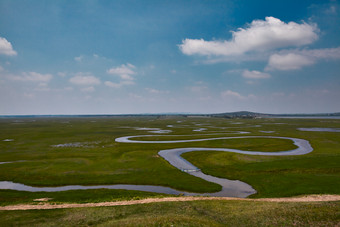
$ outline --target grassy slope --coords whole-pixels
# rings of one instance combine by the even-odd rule
[[[24,211],[0,211],[1,218],[0,223],[4,226],[90,226],[94,225],[99,226],[335,226],[339,224],[340,220],[340,202],[291,203],[256,202],[242,201],[197,201],[193,202],[174,202],[112,207],[67,209]]]

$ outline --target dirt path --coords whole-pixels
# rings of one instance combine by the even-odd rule
[[[127,205],[144,204],[160,202],[175,202],[186,201],[209,200],[228,200],[251,201],[255,201],[278,202],[310,202],[333,201],[340,201],[340,195],[309,195],[300,197],[276,198],[270,198],[252,199],[248,199],[228,197],[175,197],[157,198],[153,198],[138,200],[123,201],[109,202],[96,203],[74,204],[52,204],[48,203],[33,205],[25,204],[2,206],[1,205],[0,210],[29,210],[52,209],[70,208],[93,207],[101,207],[116,206]]]

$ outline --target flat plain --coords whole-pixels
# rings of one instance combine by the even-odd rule
[[[290,140],[269,138],[234,139],[179,143],[155,144],[121,143],[115,142],[115,138],[124,136],[145,135],[155,135],[151,137],[138,137],[138,140],[176,140],[240,136],[239,131],[248,132],[248,136],[274,136],[298,138],[308,140],[314,149],[310,154],[293,156],[270,156],[248,155],[216,151],[198,151],[186,153],[181,156],[209,175],[246,182],[258,192],[250,197],[254,198],[285,197],[313,194],[340,194],[340,132],[301,131],[297,128],[340,128],[340,119],[285,119],[281,118],[243,119],[164,117],[145,117],[140,117],[54,118],[0,118],[0,163],[0,181],[9,181],[37,187],[49,187],[71,185],[108,185],[119,184],[158,185],[189,192],[215,192],[220,190],[221,186],[190,175],[175,168],[157,154],[164,149],[191,147],[228,148],[243,150],[268,152],[292,150],[297,147]],[[295,204],[237,201],[196,201],[187,202],[141,205],[121,208],[78,208],[71,211],[1,211],[2,222],[8,224],[30,225],[34,219],[37,225],[56,224],[55,219],[62,217],[67,219],[71,225],[134,225],[138,223],[142,225],[166,225],[184,223],[183,226],[212,225],[222,225],[232,220],[247,225],[246,217],[260,213],[254,223],[263,224],[265,220],[270,219],[273,211],[283,214],[267,225],[292,225],[297,221],[297,225],[324,224],[339,224],[339,202],[326,202]],[[51,198],[47,203],[77,203],[100,202],[163,197],[170,195],[150,192],[104,189],[93,189],[89,190],[75,190],[59,192],[29,192],[10,190],[0,190],[0,205],[27,204],[37,204],[42,202],[33,200],[41,198]],[[243,218],[237,216],[236,210],[244,210]],[[215,222],[210,222],[213,212],[217,213]],[[97,218],[92,217],[99,209],[101,213]],[[151,218],[142,218],[147,213]],[[226,216],[228,210],[234,211]],[[333,213],[326,218],[326,213]],[[161,216],[159,208],[164,211]],[[298,210],[293,215],[289,213]],[[201,218],[195,218],[202,213]],[[115,211],[115,215],[108,214]]]

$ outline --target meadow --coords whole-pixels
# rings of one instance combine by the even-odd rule
[[[193,202],[174,202],[112,207],[83,208],[48,210],[10,211],[0,211],[1,222],[3,226],[170,226],[252,226],[338,226],[340,221],[340,202],[290,203],[255,202],[241,201],[195,201]]]
[[[137,135],[156,135],[153,137],[139,137],[138,140],[175,140],[239,136],[238,131],[245,131],[252,136],[276,136],[300,138],[308,140],[314,149],[310,154],[295,156],[268,156],[250,155],[213,151],[196,151],[183,154],[184,158],[198,167],[205,173],[213,176],[246,182],[258,192],[250,197],[256,198],[271,197],[285,197],[308,194],[340,194],[340,132],[317,132],[296,130],[300,128],[340,128],[340,119],[242,119],[164,117],[145,117],[53,118],[0,118],[0,162],[11,162],[0,164],[0,181],[11,181],[32,186],[95,185],[129,184],[146,185],[159,185],[190,192],[215,192],[220,190],[221,186],[190,175],[175,168],[159,156],[158,152],[163,149],[187,147],[204,147],[229,148],[252,151],[284,151],[296,148],[292,141],[284,139],[262,138],[218,140],[172,144],[152,144],[116,143],[114,138]],[[81,215],[92,215],[101,211],[100,220],[85,219],[89,222],[78,222],[84,225],[105,223],[114,224],[125,223],[123,216],[132,218],[132,222],[126,221],[127,225],[137,223],[139,219],[146,225],[153,223],[168,225],[176,213],[181,215],[174,219],[174,223],[189,223],[193,220],[197,219],[196,224],[205,225],[212,219],[213,207],[225,215],[227,209],[241,209],[250,215],[259,212],[259,223],[270,218],[272,209],[283,213],[288,217],[293,210],[302,208],[323,215],[340,207],[338,202],[310,204],[278,204],[258,203],[259,211],[247,209],[247,202],[221,202],[203,201],[169,205],[165,204],[140,205],[127,208],[92,208],[74,209]],[[33,199],[44,198],[52,198],[52,203],[82,203],[124,200],[170,196],[164,194],[148,192],[106,189],[94,189],[57,192],[29,192],[10,190],[0,190],[0,205],[35,203]],[[20,223],[21,219],[31,218],[43,224],[45,219],[52,221],[57,217],[70,218],[64,211],[1,211],[2,223]],[[271,225],[293,224],[295,215],[285,223],[284,218]],[[305,214],[301,223],[310,223],[314,218]],[[123,212],[116,223],[117,217],[107,214],[112,211]],[[166,215],[157,215],[159,206],[169,211]],[[155,129],[173,130],[165,134],[152,133]],[[326,219],[332,223],[339,218],[339,213]],[[141,218],[148,212],[154,219]],[[200,218],[195,218],[200,214],[201,210],[207,212]],[[239,214],[233,213],[227,217],[236,218]],[[75,213],[72,219],[77,226],[77,218]],[[182,209],[183,204],[188,207],[183,214]],[[217,214],[216,220],[225,218]],[[216,221],[216,226],[225,223]],[[247,221],[243,218],[245,226]]]

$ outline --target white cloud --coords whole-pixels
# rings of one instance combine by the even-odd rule
[[[338,48],[327,48],[321,49],[303,50],[296,50],[295,52],[302,55],[311,57],[317,59],[329,59],[331,60],[340,59],[340,47],[336,47]]]
[[[236,31],[232,32],[232,39],[229,41],[224,40],[218,41],[206,41],[202,39],[184,39],[179,47],[182,52],[187,55],[196,55],[194,54],[210,56],[214,55],[217,56],[228,56],[239,55],[253,51],[261,51],[293,46],[300,46],[312,43],[319,38],[317,34],[318,30],[317,26],[313,24],[308,24],[304,22],[300,24],[293,22],[286,23],[274,17],[266,17],[265,20],[253,20],[246,29],[240,28]]]
[[[0,54],[5,55],[12,56],[17,55],[17,52],[13,50],[12,44],[4,38],[2,37],[0,37]]]
[[[132,81],[126,80],[128,81],[122,81],[118,83],[116,83],[109,81],[105,81],[104,84],[109,87],[114,88],[119,88],[125,85],[131,85],[136,84]]]
[[[221,93],[222,98],[227,99],[231,98],[244,99],[247,97],[243,96],[237,92],[231,91],[232,90],[227,90],[222,92]]]
[[[166,93],[166,94],[170,92],[168,91],[164,91],[156,89],[150,88],[145,88],[145,90],[152,94],[159,94]]]
[[[149,88],[145,88],[145,90],[146,90],[150,93],[157,94],[161,93],[161,91],[156,89]]]
[[[127,74],[122,74],[120,75],[119,75],[122,80],[134,80],[134,79],[131,75]]]
[[[73,77],[69,80],[72,84],[84,86],[99,85],[101,83],[99,79],[88,73],[77,73],[76,76]]]
[[[315,63],[320,60],[335,60],[340,59],[340,47],[335,48],[314,49],[310,50],[306,49],[300,50],[285,50],[278,53],[270,56],[266,70],[296,70],[302,68],[302,67],[311,65]]]
[[[47,83],[54,77],[50,74],[42,74],[35,72],[23,72],[21,76],[12,76],[8,77],[12,80],[19,81],[23,81],[40,82]]]
[[[112,69],[107,70],[107,73],[113,75],[117,75],[121,77],[123,79],[128,75],[130,76],[135,74],[135,71],[132,69],[135,69],[135,66],[131,64],[127,63],[126,65],[124,64],[121,65],[121,66],[110,68]]]
[[[104,84],[109,87],[116,88],[120,88],[122,85],[120,83],[116,83],[109,81],[105,81]]]
[[[247,100],[252,99],[252,100],[256,99],[256,96],[252,94],[250,94],[247,96],[242,95],[239,93],[234,91],[228,90],[221,92],[221,97],[226,100]]]
[[[78,62],[82,62],[82,61],[84,57],[85,56],[80,55],[80,56],[74,58],[74,60]]]
[[[112,75],[120,77],[121,81],[119,83],[115,83],[110,81],[106,81],[104,84],[109,87],[115,88],[119,88],[125,85],[131,85],[135,84],[133,75],[137,73],[133,70],[137,67],[129,63],[126,64],[122,64],[121,66],[110,68],[112,69],[107,70],[107,73]]]
[[[253,70],[254,71],[244,70],[242,74],[243,77],[249,79],[261,79],[270,78],[271,76],[270,74],[266,73]]]
[[[308,57],[301,55],[300,55],[293,53],[283,54],[285,55],[275,54],[271,56],[270,56],[266,70],[296,70],[301,68],[304,66],[310,65],[314,64],[314,61]]]

